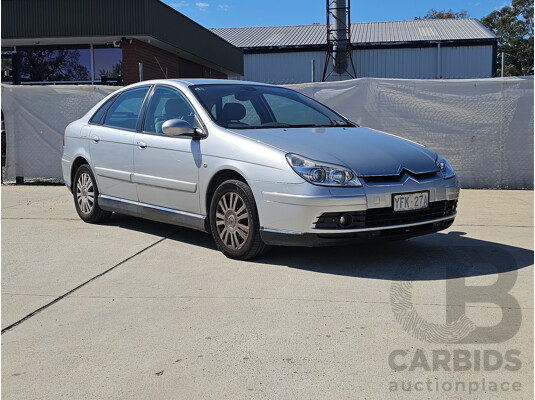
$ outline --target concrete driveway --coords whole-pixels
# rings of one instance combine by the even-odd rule
[[[275,248],[264,258],[251,262],[230,261],[216,250],[209,235],[183,228],[117,215],[104,225],[87,225],[77,218],[70,194],[64,186],[2,186],[2,398],[7,399],[339,399],[415,399],[420,398],[533,399],[533,191],[462,191],[457,222],[445,232],[397,243],[336,248]]]

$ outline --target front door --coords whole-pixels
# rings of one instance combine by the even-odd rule
[[[134,175],[133,179],[136,185],[138,197],[141,203],[194,213],[200,213],[199,201],[198,178],[201,161],[199,146],[199,140],[184,136],[173,137],[162,134],[162,126],[165,121],[171,119],[183,119],[195,127],[200,127],[193,108],[183,95],[176,89],[165,86],[157,86],[152,95],[147,110],[143,127],[143,131],[136,134],[134,142]]]

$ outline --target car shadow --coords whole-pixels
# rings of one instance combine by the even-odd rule
[[[125,229],[133,230],[144,233],[161,237],[162,238],[169,237],[169,239],[214,250],[218,250],[210,234],[192,229],[145,219],[135,217],[122,214],[113,213],[112,217],[101,225],[116,226]]]
[[[465,232],[450,231],[446,233],[437,233],[401,241],[364,242],[346,246],[308,248],[304,247],[271,247],[268,253],[257,259],[248,261],[250,263],[283,266],[318,273],[371,279],[414,281],[439,280],[475,276],[489,275],[521,269],[534,264],[534,252],[529,249],[467,237]],[[114,214],[107,224],[151,234],[179,242],[216,250],[211,235],[195,230],[127,216]],[[213,261],[217,263],[217,257],[225,257],[217,251]]]
[[[372,279],[414,281],[440,280],[464,277],[488,275],[517,270],[532,265],[534,254],[532,250],[484,240],[470,238],[463,232],[451,231],[447,233],[437,233],[410,239],[405,241],[366,243],[340,247],[302,248],[278,247],[257,262],[279,265],[321,273]]]

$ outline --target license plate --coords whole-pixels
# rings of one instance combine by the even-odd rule
[[[429,207],[429,192],[422,192],[412,193],[406,194],[394,195],[393,200],[393,206],[394,212],[414,210],[423,209]]]

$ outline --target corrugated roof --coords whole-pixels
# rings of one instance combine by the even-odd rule
[[[220,67],[224,70],[239,74],[243,73],[243,52],[229,44],[213,33],[162,2],[155,0],[109,0],[105,1],[71,0],[2,0],[1,5],[1,46],[14,46],[8,42],[17,39],[57,38],[60,44],[62,39],[76,37],[122,37],[149,36],[184,53],[188,53],[198,58]]]
[[[351,27],[351,43],[356,44],[364,44],[398,42],[470,40],[479,39],[496,39],[495,35],[485,28],[477,19],[444,19],[399,21],[360,23],[353,23]],[[322,45],[326,43],[326,26],[321,24],[314,24],[310,25],[259,27],[218,28],[211,30],[235,46],[241,48],[276,47],[287,47],[317,45]]]

